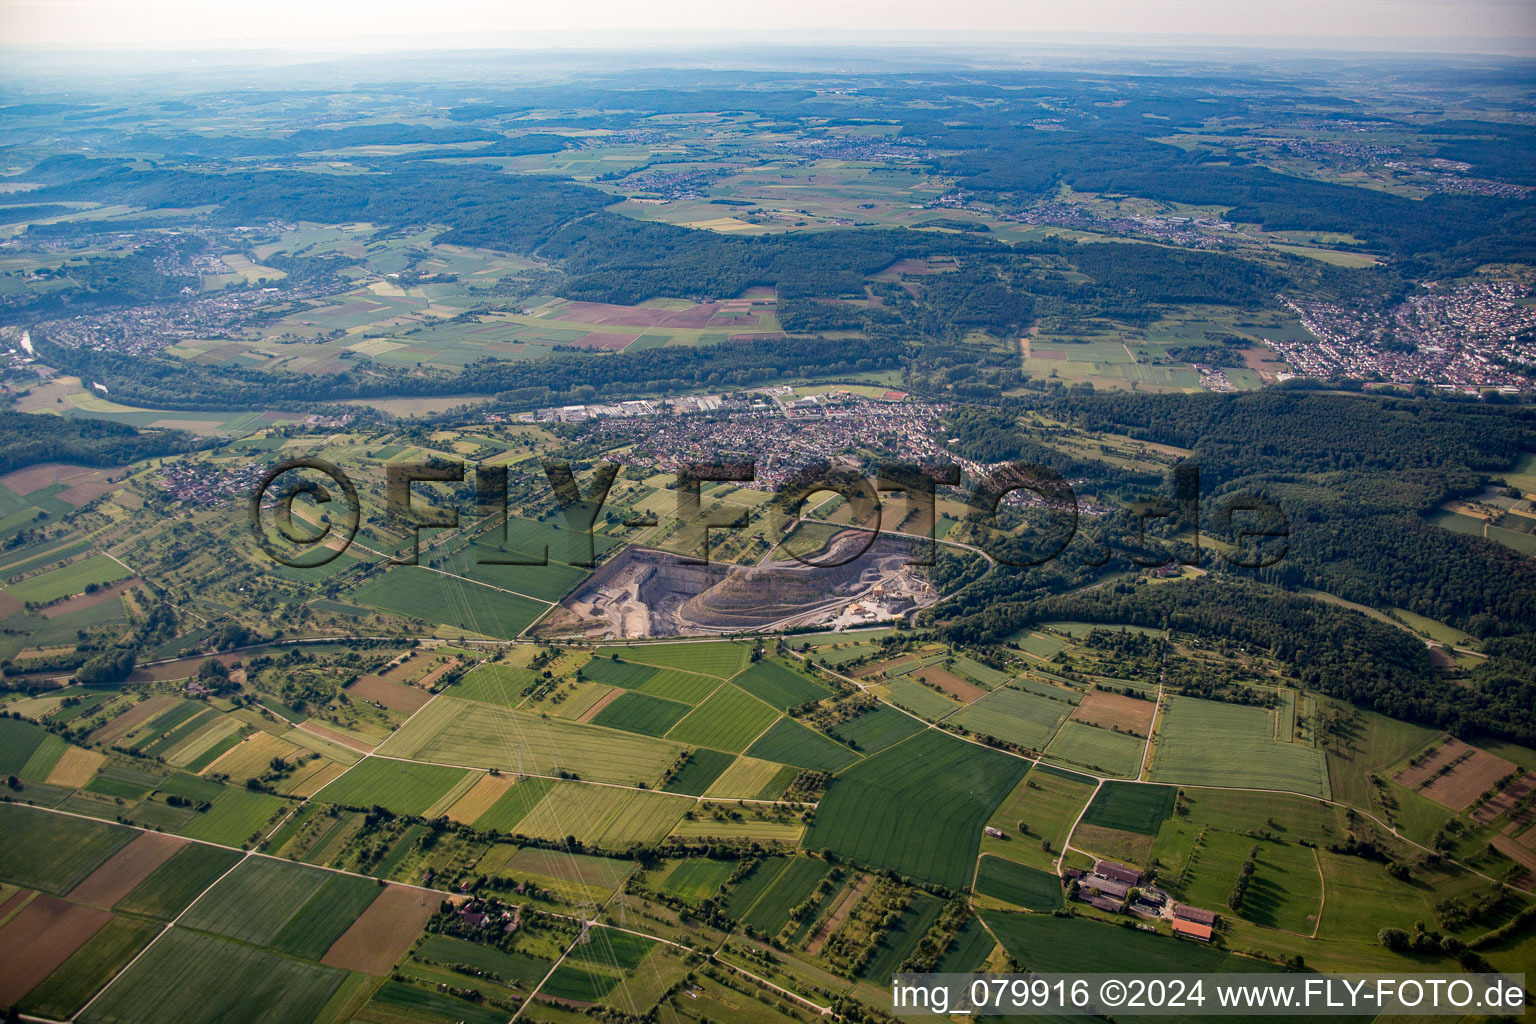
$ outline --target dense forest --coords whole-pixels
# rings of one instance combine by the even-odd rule
[[[102,420],[0,411],[0,437],[5,441],[0,447],[0,473],[46,462],[62,462],[93,466],[118,466],[144,459],[188,452],[200,446],[198,440],[185,432],[172,430],[141,431],[128,425]]]
[[[988,640],[1043,621],[1062,620],[1132,624],[1223,637],[1269,651],[1310,688],[1399,718],[1430,724],[1465,736],[1479,731],[1529,744],[1536,741],[1536,685],[1529,674],[1521,678],[1518,667],[1532,664],[1529,635],[1483,674],[1481,687],[1472,690],[1437,674],[1431,667],[1423,642],[1406,631],[1339,607],[1257,583],[1207,578],[1172,587],[1127,584],[993,608],[954,621],[946,631],[957,640]]]

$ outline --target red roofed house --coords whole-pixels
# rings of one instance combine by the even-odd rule
[[[1199,924],[1179,919],[1175,919],[1172,923],[1173,932],[1177,935],[1187,936],[1201,941],[1208,942],[1212,940],[1213,930],[1209,925]]]

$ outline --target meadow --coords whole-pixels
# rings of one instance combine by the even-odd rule
[[[19,601],[45,604],[72,595],[82,593],[91,585],[102,585],[126,578],[131,574],[120,563],[103,555],[90,557],[7,586],[2,592]]]
[[[486,704],[460,701],[442,696],[381,744],[379,754],[549,776],[564,771],[592,781],[654,784],[682,750],[678,744],[606,729],[529,715]]]
[[[110,824],[61,816],[11,803],[0,803],[0,878],[17,885],[59,895],[66,893],[115,853],[138,835],[136,830]]]
[[[596,653],[599,658],[617,652],[622,660],[663,668],[671,668],[723,678],[730,678],[744,667],[750,652],[745,645],[724,641],[641,644],[620,648],[601,648]]]
[[[825,687],[802,674],[772,660],[760,660],[733,678],[733,684],[773,706],[782,710],[826,697],[829,692]]]
[[[925,728],[923,723],[889,706],[881,705],[830,728],[829,733],[861,753],[875,753]]]
[[[678,860],[672,864],[658,886],[659,890],[693,903],[713,896],[719,892],[735,868],[734,862],[698,858]]]
[[[859,760],[859,754],[792,719],[783,718],[770,727],[747,751],[750,756],[798,767],[836,773]]]
[[[1001,687],[974,702],[947,720],[979,734],[989,735],[1029,750],[1044,750],[1075,706],[1075,701],[1048,697],[1010,687]],[[1070,696],[1068,691],[1062,690],[1062,698]]]
[[[362,605],[483,635],[503,639],[516,637],[547,610],[547,605],[528,597],[442,574],[420,566],[390,566],[351,592],[348,599]]]
[[[908,679],[899,677],[888,680],[882,684],[890,701],[928,721],[937,721],[960,709],[962,705],[935,691]]]
[[[540,802],[524,815],[512,832],[558,841],[572,835],[583,842],[615,850],[622,849],[635,842],[653,843],[661,839],[694,803],[690,798],[659,793],[650,793],[606,786],[588,786],[577,783],[556,783]]]
[[[929,730],[873,755],[839,775],[820,802],[814,822],[804,841],[808,849],[827,849],[855,863],[888,868],[913,878],[960,889],[969,884],[983,825],[990,813],[1026,772],[1027,762]]]
[[[316,800],[359,808],[381,805],[399,814],[421,815],[468,775],[463,769],[395,760],[381,757],[371,757],[364,759],[318,793]]]
[[[1275,713],[1266,709],[1171,695],[1166,701],[1149,775],[1153,780],[1227,787],[1282,790],[1325,798],[1331,795],[1324,752],[1304,743],[1275,739]]]
[[[1145,747],[1143,739],[1124,733],[1120,733],[1068,720],[1062,726],[1046,750],[1046,756],[1106,774],[1133,778],[1138,774]]]
[[[741,752],[778,717],[778,711],[730,684],[721,687],[670,730],[665,738],[675,742],[733,752]]]
[[[1100,827],[1155,836],[1161,826],[1173,813],[1178,791],[1171,786],[1135,784],[1109,781],[1100,787],[1082,818],[1083,823]]]
[[[1005,839],[984,835],[980,848],[982,852],[1054,872],[1056,855],[1064,848],[1073,825],[1094,792],[1093,784],[1064,777],[1033,767],[996,808],[987,823],[1005,833]],[[1021,821],[1028,830],[1027,834],[1018,832]],[[1042,846],[1043,841],[1050,843],[1049,850]]]
[[[80,1019],[95,1024],[192,1024],[213,1019],[225,1024],[315,1019],[347,975],[341,970],[293,960],[259,948],[177,927],[156,942],[94,1001]]]
[[[664,735],[691,710],[688,705],[636,692],[625,692],[602,708],[590,721],[594,725],[605,726],[643,735],[658,737]]]
[[[1063,902],[1061,882],[1056,874],[994,856],[983,855],[979,862],[975,884],[975,892],[1034,911],[1049,911],[1059,908]]]

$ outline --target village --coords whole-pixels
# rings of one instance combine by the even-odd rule
[[[1536,309],[1527,304],[1530,290],[1511,280],[1495,280],[1442,289],[1429,284],[1425,293],[1414,295],[1389,310],[1359,311],[1328,302],[1280,297],[1316,340],[1295,341],[1265,339],[1298,374],[1324,379],[1345,378],[1405,384],[1423,382],[1444,389],[1476,390],[1491,387],[1514,392],[1530,385],[1536,369]]]

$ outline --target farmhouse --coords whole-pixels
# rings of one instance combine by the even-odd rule
[[[1208,942],[1212,940],[1213,930],[1209,925],[1195,923],[1179,919],[1175,919],[1172,924],[1174,934],[1194,938],[1200,941]]]
[[[1080,885],[1083,889],[1096,891],[1102,894],[1124,899],[1131,887],[1127,883],[1096,875],[1082,879]]]
[[[1141,878],[1141,871],[1120,863],[1106,860],[1097,860],[1095,866],[1093,874],[1122,882],[1129,886],[1139,883]]]
[[[1174,916],[1176,920],[1210,927],[1216,922],[1217,916],[1215,912],[1181,904],[1177,904],[1174,909]]]
[[[1122,902],[1106,896],[1091,893],[1083,897],[1083,901],[1098,909],[1110,912],[1118,912],[1122,910]]]

